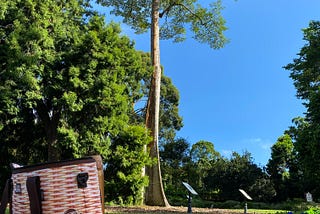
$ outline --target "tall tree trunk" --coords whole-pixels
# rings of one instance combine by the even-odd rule
[[[148,146],[150,152],[150,156],[157,159],[156,164],[146,168],[146,174],[149,178],[149,184],[146,190],[145,201],[146,205],[165,206],[170,206],[166,198],[163,187],[160,166],[159,152],[158,147],[159,125],[160,94],[161,74],[160,56],[159,33],[159,10],[160,0],[152,0],[152,15],[151,38],[151,56],[153,68],[153,73],[150,88],[147,107],[146,120],[146,125],[151,131],[152,136],[153,140]]]
[[[58,143],[57,136],[57,127],[55,121],[49,121],[49,124],[45,124],[45,128],[47,137],[48,153],[48,161],[51,162],[55,161],[59,161],[61,157],[60,152],[56,147],[57,141]]]
[[[45,130],[46,136],[46,140],[48,152],[48,161],[53,162],[51,161],[56,161],[60,160],[61,156],[60,152],[56,146],[58,139],[58,131],[57,133],[58,124],[60,117],[60,110],[52,110],[52,106],[48,103],[44,103],[44,101],[41,101],[37,103],[37,107],[36,110],[43,125]]]

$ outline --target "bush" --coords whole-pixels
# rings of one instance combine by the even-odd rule
[[[142,176],[142,170],[145,165],[149,166],[153,163],[148,154],[145,151],[144,146],[147,145],[150,140],[148,133],[144,127],[136,126],[128,126],[126,129],[119,133],[117,137],[113,139],[110,148],[111,152],[109,157],[106,159],[107,163],[105,171],[105,190],[106,202],[110,202],[122,205],[141,205],[143,202],[143,190],[148,184],[148,176]]]
[[[310,208],[310,209],[304,212],[304,214],[320,214],[320,209],[316,209]]]

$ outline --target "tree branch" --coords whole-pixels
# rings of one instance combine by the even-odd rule
[[[200,21],[200,24],[205,26],[207,24],[205,23],[204,23],[202,18],[193,11],[188,7],[184,4],[180,3],[172,3],[174,4],[169,5],[166,9],[159,14],[160,19],[161,18],[170,11],[172,7],[176,6],[180,6],[184,8],[194,16]]]
[[[184,8],[188,11],[200,21],[200,24],[205,26],[207,24],[205,23],[204,23],[202,18],[193,11],[188,7],[185,5],[180,3],[175,5],[180,6]]]
[[[170,5],[163,11],[159,14],[159,17],[162,18],[165,14],[169,12],[172,7],[178,5],[176,4],[172,4]]]
[[[10,24],[4,25],[0,25],[0,28],[6,29],[7,28],[15,26],[11,23]]]

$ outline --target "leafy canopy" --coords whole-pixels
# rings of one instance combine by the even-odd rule
[[[217,49],[223,47],[227,40],[223,34],[223,32],[227,29],[225,25],[225,21],[221,15],[221,11],[223,8],[220,0],[210,4],[208,8],[204,7],[197,3],[197,0],[160,0],[160,6],[159,17],[162,18],[160,25],[160,35],[161,39],[173,39],[173,41],[178,42],[184,41],[186,38],[187,26],[193,34],[193,38],[200,42],[209,44],[211,48]],[[152,0],[130,1],[106,0],[97,0],[98,3],[108,7],[112,7],[111,13],[117,16],[123,17],[123,22],[131,26],[138,33],[145,33],[151,28],[151,10]]]
[[[294,85],[297,91],[298,98],[302,99],[306,108],[305,118],[295,118],[294,121],[295,125],[290,128],[289,132],[294,140],[294,148],[297,153],[297,163],[300,175],[303,179],[303,191],[305,192],[309,191],[313,193],[315,197],[320,197],[320,190],[317,184],[320,182],[319,175],[320,160],[319,156],[320,152],[319,146],[320,132],[320,110],[320,62],[319,56],[320,44],[320,21],[310,21],[308,28],[303,29],[305,44],[298,54],[298,58],[294,59],[292,63],[289,64],[284,68],[290,71],[290,76],[294,82]]]
[[[17,1],[5,1],[1,3],[4,9],[0,15],[0,125],[1,143],[7,143],[12,149],[16,149],[23,144],[28,144],[27,139],[31,139],[41,145],[42,153],[47,150],[46,146],[52,144],[60,154],[61,158],[74,157],[98,153],[104,156],[108,155],[109,135],[116,136],[128,123],[130,114],[133,110],[133,103],[141,94],[141,83],[139,78],[146,69],[141,53],[135,50],[133,42],[126,37],[120,35],[120,27],[113,23],[106,25],[103,17],[90,10],[86,1],[73,0],[69,1],[43,1],[37,0]],[[35,129],[29,133],[30,138],[26,138],[25,127],[28,121]],[[47,159],[46,153],[42,158]]]

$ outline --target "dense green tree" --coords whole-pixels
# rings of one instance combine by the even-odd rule
[[[194,171],[190,182],[193,186],[197,186],[198,190],[202,191],[206,191],[206,187],[203,184],[203,180],[207,175],[213,164],[220,158],[221,158],[220,153],[215,150],[214,148],[214,144],[210,142],[202,140],[194,144],[193,144],[190,152],[190,156],[193,164],[192,169]]]
[[[152,164],[152,160],[149,158],[148,154],[144,152],[145,145],[149,142],[150,136],[146,129],[140,126],[129,126],[122,131],[115,137],[113,139],[110,148],[112,152],[106,159],[107,164],[105,172],[106,188],[105,193],[107,200],[121,204],[133,205],[134,204],[142,204],[143,200],[143,188],[147,186],[148,182],[148,178],[144,176],[141,176],[141,170],[143,166]]]
[[[274,185],[277,195],[277,200],[285,200],[289,198],[289,194],[288,189],[289,191],[290,175],[290,165],[293,161],[294,155],[293,147],[294,149],[293,143],[291,137],[287,134],[286,134],[278,138],[277,142],[271,147],[271,157],[268,162],[266,168],[267,166],[267,171],[270,176],[270,178]]]
[[[179,138],[175,140],[164,144],[160,150],[160,156],[162,161],[166,163],[173,168],[177,168],[183,166],[183,164],[189,161],[189,143],[183,138]]]
[[[265,202],[273,202],[276,195],[276,191],[274,185],[267,174],[264,173],[262,176],[256,179],[252,186],[249,187],[248,191],[253,198],[254,201]]]
[[[179,138],[168,142],[164,144],[160,147],[161,171],[163,175],[164,188],[167,195],[170,203],[175,203],[176,198],[185,198],[185,189],[182,185],[182,181],[187,181],[189,176],[189,168],[188,168],[190,161],[190,151],[189,144],[187,140],[183,138]]]
[[[209,165],[209,161],[210,162],[219,158],[220,158],[220,154],[214,148],[214,144],[208,141],[201,140],[194,144],[192,146],[190,153],[191,158],[194,163],[200,164]]]
[[[315,131],[310,123],[306,121],[306,118],[298,117],[293,119],[294,125],[289,128],[290,129],[285,132],[290,135],[293,141],[294,149],[294,157],[290,165],[290,179],[296,190],[292,195],[296,197],[303,197],[303,194],[307,192],[312,192],[316,198],[319,193],[317,190],[317,179],[314,175],[316,169],[313,168],[314,164],[317,164],[317,160],[314,160],[315,156],[313,149],[314,149],[312,144],[314,135],[313,131]]]
[[[24,164],[84,156],[99,153],[107,161],[113,151],[108,147],[120,137],[126,142],[138,143],[138,147],[142,145],[138,137],[141,130],[129,126],[129,116],[134,110],[134,102],[143,95],[140,82],[147,69],[143,54],[135,50],[133,42],[129,38],[120,35],[120,27],[114,24],[105,25],[104,17],[89,9],[88,2],[75,0],[65,1],[50,0],[46,1],[36,0],[21,1],[17,0],[0,1],[1,8],[0,15],[0,147],[1,179],[5,179],[9,172],[8,167],[10,162],[18,162]],[[123,180],[129,184],[136,185],[125,197],[127,202],[133,194],[141,194],[135,190],[145,184],[143,178],[126,174]],[[113,145],[114,153],[118,155],[121,151],[127,153],[122,155],[129,158],[134,154],[138,157],[135,147],[130,154],[125,145],[123,150]],[[140,166],[146,164],[143,160],[138,159],[134,163]],[[139,203],[139,198],[133,198],[133,203]],[[138,184],[134,183],[132,179],[137,179]]]
[[[174,39],[174,41],[180,41],[184,39],[185,31],[185,25],[189,25],[192,32],[194,32],[194,38],[200,42],[207,43],[213,48],[221,48],[226,41],[223,32],[226,28],[224,25],[225,22],[220,13],[221,7],[221,0],[210,5],[210,10],[199,5],[196,0],[191,1],[181,0],[177,1],[167,0],[151,0],[123,2],[116,0],[96,0],[101,4],[109,7],[113,7],[112,11],[115,15],[122,16],[125,23],[133,27],[137,33],[142,33],[150,30],[151,36],[151,60],[153,68],[153,73],[151,79],[146,116],[146,125],[151,131],[153,139],[149,145],[150,151],[150,155],[158,159],[158,163],[151,167],[146,167],[146,172],[150,180],[149,186],[146,192],[146,203],[152,205],[158,205],[167,206],[169,205],[165,196],[163,189],[160,168],[158,143],[159,129],[160,95],[161,74],[160,57],[160,47],[159,42],[160,38],[167,39]],[[163,23],[159,20],[164,17]]]
[[[320,197],[320,190],[318,186],[320,179],[318,175],[320,174],[320,157],[319,159],[320,149],[319,145],[320,137],[320,99],[319,101],[320,93],[320,66],[319,52],[320,48],[320,21],[311,21],[308,27],[302,30],[304,34],[303,40],[307,43],[303,46],[298,54],[298,58],[294,59],[292,63],[288,64],[285,68],[290,71],[290,76],[293,80],[297,91],[297,97],[303,100],[306,108],[306,115],[302,124],[301,121],[292,128],[291,129],[291,133],[293,133],[294,147],[297,153],[299,167],[300,171],[303,175],[304,191],[309,191],[313,193],[315,197]]]
[[[203,184],[207,191],[203,191],[201,196],[205,199],[207,200],[218,201],[225,200],[223,199],[225,198],[221,197],[223,186],[223,185],[220,181],[218,184],[219,179],[224,179],[225,175],[228,170],[228,166],[229,160],[222,156],[212,163],[210,168],[207,173],[208,173],[203,179]]]
[[[140,54],[134,50],[133,44],[128,38],[119,36],[120,30],[119,26],[113,24],[106,26],[102,17],[88,11],[81,1],[71,1],[65,2],[47,1],[11,1],[4,16],[0,21],[2,38],[1,47],[1,100],[2,106],[1,115],[2,131],[6,131],[6,124],[16,125],[23,121],[22,114],[28,114],[30,122],[32,117],[36,126],[43,131],[43,141],[47,146],[49,160],[56,160],[65,155],[78,156],[85,154],[98,153],[105,155],[108,142],[107,133],[115,134],[128,122],[128,115],[137,85],[131,83],[136,82],[134,75],[139,74],[144,69],[141,63],[142,59]],[[64,155],[61,151],[67,151]]]
[[[299,192],[306,192],[311,190],[310,186],[309,177],[304,175],[308,174],[306,173],[304,165],[311,161],[306,155],[309,151],[301,148],[306,145],[300,142],[308,142],[309,135],[310,131],[310,124],[302,117],[296,117],[292,121],[294,125],[289,127],[290,128],[284,132],[287,134],[289,134],[293,142],[294,148],[293,147],[294,153],[294,157],[290,165],[290,177],[293,182],[296,186],[296,189],[301,190]]]
[[[212,166],[207,175],[204,179],[204,184],[208,190],[216,195],[214,198],[217,200],[243,200],[243,196],[239,193],[238,189],[243,189],[247,191],[251,197],[255,197],[251,193],[252,186],[257,185],[257,180],[263,178],[264,174],[261,168],[254,164],[250,153],[246,152],[242,155],[235,152],[234,151],[230,159],[223,158],[219,158]]]

